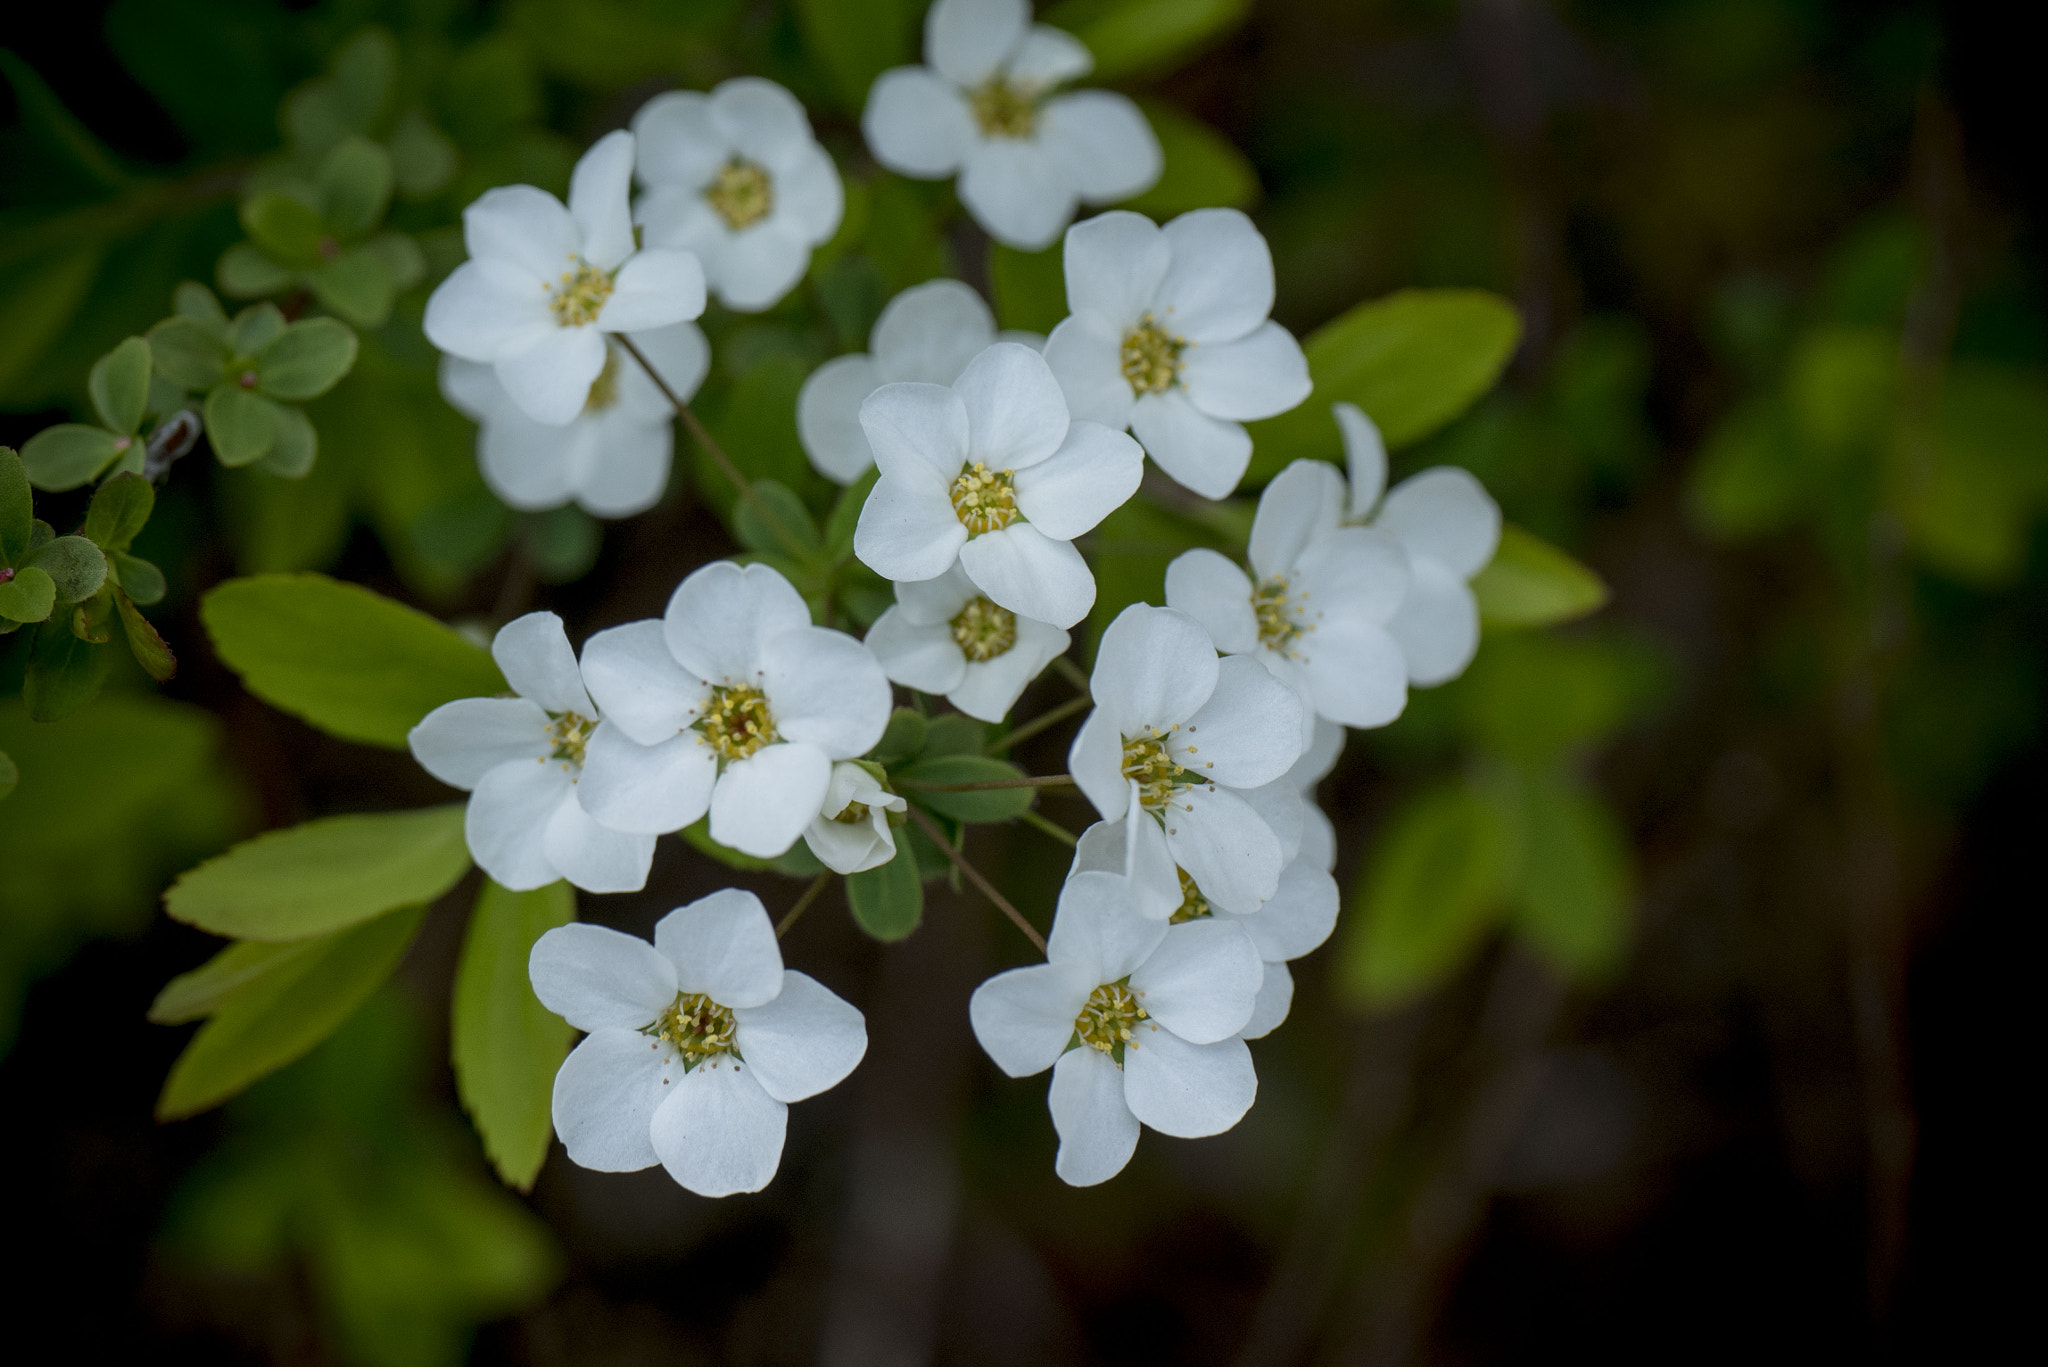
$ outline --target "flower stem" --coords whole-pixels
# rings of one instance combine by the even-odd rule
[[[1063,827],[1051,821],[1034,811],[1028,810],[1021,814],[1021,819],[1027,824],[1071,848],[1078,847],[1078,838]]]
[[[1046,941],[1034,926],[976,869],[951,844],[933,819],[918,807],[910,806],[909,814],[962,874],[992,903],[1010,919],[1042,953],[1046,953]]]
[[[967,792],[1027,788],[1077,787],[1070,774],[1046,776],[1030,776],[1011,779],[991,780],[962,783],[926,783],[896,780],[896,786],[906,790],[938,792]]]
[[[784,936],[822,892],[832,876],[829,870],[816,876],[776,926],[775,932],[778,939]]]
[[[1007,749],[1092,706],[1092,698],[1085,694],[1071,699],[1023,723],[996,739],[987,747],[991,753]]]
[[[1085,697],[1090,693],[1090,679],[1069,656],[1061,655],[1054,658],[1052,664],[1055,670]]]

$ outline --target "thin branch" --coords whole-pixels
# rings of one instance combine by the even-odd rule
[[[1046,940],[1030,922],[951,844],[933,819],[918,807],[910,806],[909,814],[962,874],[992,903],[1011,920],[1042,953],[1046,952]]]
[[[1070,657],[1061,654],[1052,660],[1053,669],[1085,696],[1091,691],[1089,678]]]
[[[775,930],[778,939],[784,936],[822,892],[832,877],[830,870],[817,875],[778,923]]]
[[[1007,749],[1092,706],[1092,698],[1084,693],[1021,724],[997,739],[987,747],[991,753]]]
[[[1078,838],[1063,827],[1031,810],[1027,810],[1021,814],[1021,819],[1027,824],[1071,848],[1078,847]]]
[[[896,780],[896,787],[907,790],[954,793],[1027,788],[1077,787],[1070,774],[1030,776],[1011,779],[991,780],[962,783],[930,783]]]

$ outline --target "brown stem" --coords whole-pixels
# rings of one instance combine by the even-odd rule
[[[952,845],[931,817],[916,806],[910,806],[909,814],[962,874],[989,900],[1013,922],[1042,953],[1046,952],[1046,940],[1030,922],[975,868]]]
[[[778,923],[775,930],[778,939],[784,936],[822,892],[832,877],[830,870],[817,875]]]
[[[1005,750],[1092,706],[1092,698],[1085,694],[1069,700],[1016,727],[987,746],[990,752]]]

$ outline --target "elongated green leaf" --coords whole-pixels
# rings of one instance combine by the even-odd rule
[[[928,720],[921,756],[927,759],[935,756],[963,754],[980,755],[986,742],[987,725],[962,713],[944,713]]]
[[[943,815],[967,822],[993,822],[1013,819],[1030,808],[1036,791],[1028,787],[997,788],[972,791],[948,791],[928,785],[958,785],[1023,778],[1022,769],[1005,761],[977,754],[952,754],[923,758],[896,771],[897,788],[911,801]]]
[[[160,683],[169,681],[176,674],[176,660],[174,654],[153,625],[143,618],[130,594],[117,588],[113,598],[131,654],[150,677]]]
[[[147,606],[161,601],[167,590],[166,582],[160,569],[153,563],[116,550],[109,554],[110,569],[116,573],[121,587],[135,603]]]
[[[200,613],[219,655],[258,697],[340,738],[403,749],[408,731],[436,706],[457,698],[498,694],[507,686],[489,654],[437,620],[365,589],[315,574],[277,574],[228,581],[206,595]]]
[[[1073,33],[1086,44],[1095,58],[1094,77],[1105,80],[1166,69],[1241,21],[1250,8],[1250,0],[1065,0],[1040,16],[1048,23]]]
[[[274,261],[250,242],[236,242],[225,251],[216,263],[215,278],[222,292],[233,298],[259,298],[281,293],[293,283],[297,273]]]
[[[408,811],[325,818],[257,836],[183,874],[164,895],[168,914],[216,934],[243,939],[285,941],[326,934],[373,918],[400,906],[431,903],[453,886],[472,864],[464,834],[464,803]]]
[[[106,558],[97,545],[82,536],[57,537],[30,554],[29,564],[47,573],[52,581],[57,603],[78,603],[97,593],[107,577]]]
[[[108,553],[126,551],[147,522],[154,508],[154,490],[149,481],[139,475],[124,473],[110,478],[96,491],[80,534]]]
[[[847,901],[855,922],[869,935],[884,942],[900,940],[916,930],[921,921],[923,905],[922,882],[913,850],[899,829],[895,855],[887,864],[845,877]]]
[[[153,368],[149,343],[142,338],[130,336],[95,363],[88,377],[89,396],[102,423],[116,433],[131,435],[137,430],[144,412]]]
[[[540,934],[575,918],[575,897],[564,881],[530,892],[511,892],[486,878],[473,911],[457,967],[451,1018],[451,1052],[458,1094],[476,1126],[488,1157],[505,1182],[521,1190],[531,1189],[553,1135],[550,1111],[553,1082],[574,1034],[570,1026],[539,1003],[528,980],[528,958]]]
[[[33,515],[33,496],[27,471],[21,457],[11,448],[0,446],[0,565],[13,565],[28,551],[35,522]]]
[[[204,418],[207,435],[220,462],[231,467],[248,465],[263,458],[275,443],[277,433],[276,408],[271,402],[235,383],[216,384],[209,392],[204,405]]]
[[[273,399],[295,402],[309,400],[327,392],[347,374],[354,362],[359,345],[354,331],[336,319],[318,318],[294,323],[253,354],[258,377],[259,392]]]
[[[800,497],[786,486],[774,480],[763,479],[752,482],[749,496],[737,498],[734,509],[734,532],[742,544],[755,551],[791,557],[803,561],[815,561],[821,548],[820,536],[815,523]]]
[[[175,1062],[155,1109],[160,1120],[180,1119],[219,1104],[260,1078],[301,1057],[340,1026],[394,970],[415,937],[425,909],[412,906],[324,938],[321,950],[310,952],[257,977],[226,997]]]
[[[1511,523],[1503,526],[1500,544],[1493,560],[1471,581],[1484,625],[1495,627],[1530,627],[1554,625],[1584,617],[1604,606],[1610,594],[1601,578],[1565,552]]]
[[[115,460],[123,446],[122,438],[104,428],[80,424],[60,424],[43,430],[28,439],[22,450],[21,459],[36,487],[51,491],[61,491],[76,488],[90,481]]]
[[[5,800],[13,792],[19,781],[19,771],[14,761],[4,751],[0,751],[0,800]]]
[[[1525,784],[1521,815],[1523,833],[1520,884],[1514,897],[1511,924],[1516,932],[1565,972],[1592,978],[1616,968],[1626,947],[1632,881],[1628,845],[1612,813],[1595,796],[1557,776],[1546,775]]]
[[[56,602],[57,588],[51,576],[42,569],[30,566],[17,571],[4,583],[0,583],[0,617],[16,623],[42,622],[50,616]]]
[[[66,620],[76,615],[68,611],[39,625],[24,679],[23,696],[31,718],[41,722],[58,722],[97,699],[110,663],[110,653],[75,634]]]
[[[238,941],[228,945],[203,965],[171,980],[158,994],[146,1016],[153,1023],[167,1025],[181,1024],[206,1017],[221,1009],[234,994],[268,974],[286,969],[308,956],[325,953],[332,943],[328,936],[289,942]]]

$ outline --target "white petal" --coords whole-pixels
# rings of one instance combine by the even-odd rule
[[[476,785],[465,814],[465,833],[471,853],[482,870],[507,889],[524,892],[548,885],[562,876],[545,855],[543,835],[560,804],[574,801],[571,776],[565,764],[543,759],[502,764],[483,775]]]
[[[1071,81],[1087,74],[1093,67],[1093,57],[1084,43],[1065,31],[1042,24],[1034,24],[1027,31],[1006,65],[1005,75],[1014,83],[1046,88]]]
[[[487,486],[511,507],[528,511],[551,509],[569,501],[573,493],[573,456],[569,448],[579,436],[580,418],[566,427],[550,426],[535,422],[507,401],[506,410],[496,414],[483,425],[478,442],[479,465]],[[491,384],[497,388],[496,373],[487,367],[478,367],[491,377]]]
[[[1336,859],[1336,837],[1334,827],[1326,813],[1314,802],[1304,804],[1303,836],[1297,862],[1307,863],[1328,871],[1334,870]]]
[[[1321,946],[1333,930],[1341,903],[1336,882],[1327,871],[1309,861],[1298,859],[1284,870],[1275,894],[1255,914],[1239,919],[1263,959],[1270,963],[1298,958]]]
[[[744,1064],[728,1054],[709,1059],[674,1080],[668,1097],[655,1111],[651,1129],[652,1144],[672,1179],[699,1196],[716,1197],[761,1190],[772,1180],[778,1167],[786,1132],[787,1106],[768,1095]]]
[[[971,602],[980,596],[980,590],[957,564],[935,578],[916,581],[898,581],[893,586],[896,599],[908,621],[922,625],[947,625]]]
[[[1346,731],[1342,725],[1319,717],[1314,726],[1309,747],[1290,769],[1287,780],[1302,790],[1311,789],[1333,771],[1342,753],[1346,738]]]
[[[778,731],[784,740],[815,746],[834,759],[849,759],[866,753],[880,738],[891,712],[892,696],[888,680],[874,657],[856,640],[843,632],[807,625],[767,639],[763,650],[763,687]]]
[[[665,642],[676,661],[689,673],[715,684],[760,686],[765,643],[777,635],[811,624],[809,609],[788,581],[770,565],[758,564],[743,567],[728,561],[714,561],[689,574],[672,595],[663,620]]]
[[[700,188],[685,188],[673,185],[655,185],[642,194],[635,205],[636,221],[640,223],[645,248],[693,253],[698,258],[708,284],[715,271],[717,261],[733,234],[711,207]]]
[[[1369,514],[1378,503],[1385,487],[1387,458],[1384,442],[1377,425],[1356,405],[1346,402],[1332,404],[1332,411],[1339,428],[1349,477],[1349,499],[1348,516],[1360,519]]]
[[[1067,1052],[1056,1064],[1047,1102],[1061,1142],[1055,1160],[1055,1173],[1070,1185],[1084,1187],[1098,1184],[1116,1175],[1127,1165],[1139,1137],[1140,1124],[1125,1100],[1124,1074],[1109,1056],[1086,1046]]]
[[[656,924],[653,947],[673,966],[680,992],[700,993],[729,1008],[761,1006],[773,1000],[784,988],[783,965],[773,928],[758,897],[746,890],[726,888],[671,911]]]
[[[1168,607],[1191,615],[1207,631],[1218,651],[1239,654],[1259,647],[1258,621],[1252,603],[1253,585],[1243,570],[1220,553],[1203,547],[1185,552],[1169,564],[1164,581]]]
[[[710,358],[709,343],[696,323],[686,321],[629,334],[629,338],[679,398],[690,401],[708,373]],[[643,373],[631,356],[620,356],[620,390],[622,406],[629,397],[646,402],[634,406],[652,418],[661,418],[665,423],[673,417],[672,405]]]
[[[1155,185],[1164,166],[1160,143],[1141,110],[1126,96],[1102,90],[1087,90],[1057,96],[1046,102],[1040,112],[1040,138],[1055,151],[1080,198],[1098,204],[1130,199]]]
[[[479,423],[510,410],[510,402],[495,378],[495,372],[488,364],[464,359],[451,353],[442,356],[437,375],[440,390],[449,403],[465,416]]]
[[[1071,220],[1076,207],[1076,192],[1061,160],[1047,147],[1025,140],[996,139],[977,142],[969,148],[955,190],[972,217],[996,240],[1019,251],[1036,252],[1051,245]]]
[[[1410,562],[1412,579],[1400,609],[1385,628],[1401,648],[1410,684],[1421,687],[1434,686],[1458,677],[1476,656],[1480,635],[1478,607],[1472,590],[1463,579],[1435,558],[1417,555]]]
[[[806,246],[817,246],[832,238],[844,214],[844,188],[831,157],[805,133],[805,140],[773,168],[774,209],[770,218]]]
[[[1135,396],[1121,369],[1121,332],[1113,325],[1093,313],[1072,315],[1055,327],[1042,352],[1060,384],[1073,420],[1089,420],[1119,431],[1129,427]]]
[[[1049,662],[1066,651],[1072,641],[1067,631],[1019,615],[1015,619],[1016,641],[1007,652],[989,661],[967,663],[960,685],[945,691],[949,701],[963,712],[984,721],[997,722],[1006,717],[1025,687],[1040,674]]]
[[[709,698],[709,689],[703,680],[683,669],[668,647],[664,622],[649,619],[602,631],[586,640],[580,664],[584,683],[603,715],[605,726],[615,726],[640,745],[652,745],[671,738],[697,720]]]
[[[1097,983],[1074,964],[1045,963],[1007,971],[984,981],[971,996],[968,1013],[975,1036],[992,1060],[1010,1077],[1022,1077],[1041,1072],[1056,1062],[1074,1032],[1076,1019]]]
[[[705,271],[698,257],[690,251],[654,247],[635,254],[617,273],[612,294],[604,301],[596,326],[607,332],[634,332],[664,328],[702,315],[706,298]]]
[[[940,481],[942,490],[957,477],[970,449],[970,430],[966,406],[951,388],[919,383],[892,383],[875,390],[861,405],[860,420],[882,474],[908,481]]]
[[[1166,920],[1181,907],[1184,897],[1177,867],[1168,848],[1163,827],[1157,819],[1143,812],[1133,780],[1129,817],[1125,819],[1126,837],[1123,873],[1127,881],[1127,896],[1137,913],[1157,920]]]
[[[1150,1016],[1172,1033],[1192,1043],[1207,1044],[1237,1034],[1249,1018],[1263,974],[1262,963],[1250,937],[1230,918],[1212,917],[1169,927],[1158,947],[1131,975],[1131,987]]]
[[[1282,849],[1276,836],[1249,805],[1228,789],[1195,787],[1177,790],[1165,820],[1168,847],[1175,861],[1196,881],[1208,899],[1225,909],[1248,913],[1275,893],[1282,870]]]
[[[785,162],[789,154],[814,140],[803,106],[790,91],[775,82],[756,76],[739,76],[720,83],[710,94],[710,116],[731,147],[739,154],[758,163],[773,165]]]
[[[1137,491],[1143,476],[1143,451],[1127,434],[1096,423],[1083,421],[1070,424],[1062,445],[1051,458],[1018,472],[1015,483],[1017,505],[1033,525],[1054,539],[1071,540],[1091,530]]]
[[[1128,211],[1110,211],[1076,224],[1066,233],[1063,264],[1069,309],[1074,315],[1096,319],[1107,325],[1112,345],[1120,347],[1122,334],[1155,307],[1155,296],[1172,262],[1172,249],[1157,225],[1142,215]]]
[[[779,995],[761,1006],[735,1009],[736,1043],[764,1091],[777,1100],[790,1104],[822,1092],[840,1083],[860,1063],[868,1044],[862,1013],[806,974],[788,969]]]
[[[992,601],[1016,613],[1062,627],[1072,626],[1085,617],[1095,601],[1096,584],[1084,560],[1069,541],[1049,538],[1028,522],[1018,522],[1002,530],[975,537],[960,548],[959,561],[965,571]]]
[[[542,843],[548,859],[562,877],[581,890],[603,893],[639,891],[645,884],[655,845],[653,833],[628,833],[604,826],[588,814],[577,799],[560,803],[542,835]]]
[[[1285,329],[1269,320],[1242,338],[1223,342],[1190,345],[1185,354],[1182,380],[1195,407],[1212,417],[1240,421],[1262,419],[1292,409],[1306,399],[1312,387],[1305,357],[1297,340]]]
[[[971,360],[996,340],[995,320],[987,305],[972,288],[957,280],[940,279],[907,288],[886,305],[873,327],[870,342],[874,365],[887,380],[952,385]]]
[[[1163,732],[1194,715],[1215,691],[1219,663],[1209,636],[1195,618],[1172,609],[1135,604],[1123,610],[1102,635],[1091,680],[1091,694],[1122,736],[1135,736],[1147,731]]]
[[[776,304],[801,280],[809,263],[812,247],[794,229],[771,218],[733,235],[707,265],[710,286],[726,306],[740,312],[759,312]]]
[[[967,460],[986,464],[992,470],[1022,470],[1043,461],[1059,450],[1067,435],[1068,415],[1063,394],[1041,355],[1026,346],[1008,342],[992,344],[972,359],[952,386],[967,415],[969,438]]]
[[[1131,407],[1131,430],[1159,468],[1183,486],[1207,498],[1222,499],[1234,492],[1250,461],[1251,439],[1240,424],[1210,417],[1196,409],[1182,389],[1140,396]]]
[[[1306,626],[1339,616],[1378,623],[1388,621],[1403,600],[1411,583],[1407,555],[1396,540],[1382,529],[1344,526],[1313,539],[1297,557],[1289,578],[1290,596],[1301,596],[1305,615],[1296,616]]]
[[[768,746],[751,756],[728,765],[715,786],[710,809],[710,833],[714,841],[758,858],[774,858],[789,850],[818,809],[830,778],[831,761],[824,751],[812,745],[787,743]]]
[[[1262,491],[1249,538],[1249,561],[1262,579],[1288,574],[1309,542],[1336,528],[1343,515],[1344,480],[1337,470],[1325,460],[1299,459],[1286,466]]]
[[[652,745],[641,745],[630,738],[609,718],[598,726],[587,743],[584,767],[578,782],[578,800],[585,811],[616,830],[652,835],[681,830],[706,814],[716,774],[715,755],[696,733],[686,731]]]
[[[1385,627],[1355,618],[1338,618],[1321,622],[1314,633],[1297,639],[1295,649],[1317,713],[1348,726],[1364,728],[1385,725],[1399,716],[1406,702],[1407,662],[1399,645]]]
[[[574,420],[586,405],[590,386],[602,370],[607,350],[602,333],[594,328],[556,328],[541,335],[535,343],[516,355],[501,355],[495,359],[496,375],[517,407],[536,422],[562,426]]]
[[[559,330],[548,308],[548,294],[540,280],[501,260],[472,261],[459,265],[431,294],[423,321],[424,333],[437,348],[468,360],[491,363],[507,352],[523,350],[545,335]]]
[[[810,374],[797,397],[797,423],[799,437],[812,466],[841,486],[852,483],[874,464],[874,457],[858,419],[861,402],[883,382],[875,362],[865,353],[833,357]]]
[[[1492,558],[1499,541],[1501,517],[1498,506],[1475,477],[1458,467],[1435,467],[1415,475],[1389,491],[1376,524],[1397,536],[1411,554],[1434,558],[1465,579],[1477,574]]]
[[[1167,926],[1161,921],[1135,914],[1126,880],[1113,874],[1089,871],[1071,875],[1061,889],[1047,951],[1050,962],[1070,966],[1095,984],[1110,983],[1129,975],[1155,951],[1166,934]]]
[[[1285,963],[1268,962],[1251,1018],[1240,1033],[1240,1038],[1250,1040],[1262,1038],[1283,1023],[1289,1013],[1294,989],[1293,979]]]
[[[896,846],[886,820],[880,813],[871,810],[867,818],[850,822],[840,822],[821,815],[813,818],[804,829],[803,838],[811,853],[830,870],[843,875],[861,872],[887,864],[895,857]]]
[[[1238,795],[1246,801],[1274,833],[1280,844],[1283,862],[1293,862],[1299,851],[1308,800],[1284,773],[1278,780],[1259,786],[1237,789]]]
[[[659,502],[666,489],[673,450],[673,426],[668,418],[649,424],[609,414],[595,426],[597,457],[580,479],[575,490],[576,501],[587,511],[600,518],[627,518],[647,510]]]
[[[580,1030],[637,1029],[650,1025],[674,1002],[678,990],[674,966],[644,939],[580,921],[546,930],[535,942],[529,954],[529,976],[536,996],[546,1008]]]
[[[1070,746],[1068,771],[1105,821],[1122,820],[1129,805],[1129,791],[1122,773],[1122,738],[1114,721],[1099,705],[1088,714]]]
[[[923,692],[943,695],[960,686],[966,674],[967,661],[948,625],[920,625],[911,621],[900,605],[884,612],[867,634],[865,642],[891,681]]]
[[[884,577],[901,582],[936,579],[954,566],[968,533],[953,509],[946,485],[928,474],[918,478],[898,478],[885,473],[869,493],[856,526],[854,548],[859,560]]]
[[[652,1115],[669,1090],[662,1082],[671,1073],[681,1076],[680,1066],[671,1067],[672,1052],[658,1040],[632,1029],[606,1028],[592,1032],[564,1061],[553,1082],[551,1110],[554,1127],[573,1162],[588,1169],[609,1172],[637,1171],[659,1162],[650,1137]]]
[[[1257,1081],[1249,1050],[1240,1038],[1199,1045],[1180,1040],[1169,1029],[1140,1027],[1140,1039],[1125,1050],[1124,1089],[1126,1103],[1141,1122],[1162,1133],[1185,1138],[1203,1137],[1227,1131],[1241,1119],[1256,1099]]]
[[[871,86],[861,125],[869,148],[880,165],[904,175],[928,179],[951,175],[961,167],[974,138],[974,119],[963,92],[924,67],[900,67],[883,72]]]
[[[1201,779],[1239,788],[1255,788],[1281,777],[1298,757],[1305,738],[1299,705],[1292,691],[1277,680],[1258,660],[1240,654],[1220,661],[1216,686],[1206,703],[1167,740],[1168,751],[1177,763]]]
[[[513,266],[536,281],[552,281],[571,266],[581,247],[581,229],[566,207],[552,195],[527,184],[489,188],[463,211],[464,239],[469,256],[476,261],[497,261]]]
[[[709,96],[695,91],[675,91],[656,95],[640,108],[631,123],[636,142],[636,172],[646,185],[672,185],[695,192],[703,187],[729,157],[730,147],[711,119]]]
[[[927,62],[944,77],[958,86],[972,88],[988,78],[1022,43],[1031,18],[1029,0],[936,0],[925,16],[924,51]]]
[[[572,170],[568,208],[580,231],[580,256],[601,270],[614,270],[635,252],[635,244],[629,204],[629,193],[635,158],[634,135],[624,130],[615,130],[602,137],[585,152]]]
[[[569,645],[560,616],[546,611],[529,613],[500,628],[490,651],[514,691],[556,714],[574,712],[589,719],[596,710],[584,688],[575,654]]]
[[[1158,294],[1171,330],[1196,343],[1216,343],[1242,338],[1267,319],[1275,296],[1271,250],[1247,216],[1233,208],[1191,210],[1165,225],[1163,231],[1172,251],[1172,262]]]
[[[553,749],[547,716],[539,706],[526,698],[469,698],[447,703],[433,710],[408,733],[408,745],[421,766],[443,782],[462,789],[473,789],[489,771],[505,763],[538,761]]]

